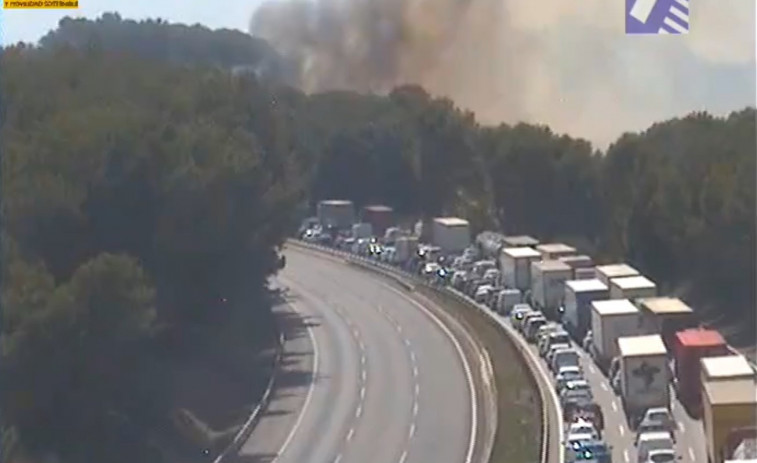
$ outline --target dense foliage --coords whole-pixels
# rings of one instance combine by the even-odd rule
[[[306,96],[295,90],[263,84],[250,75],[232,75],[227,71],[237,65],[258,63],[266,46],[241,34],[148,22],[138,23],[107,15],[97,21],[65,20],[36,47],[15,46],[2,53],[3,332],[3,425],[20,448],[54,450],[67,462],[160,462],[168,458],[150,446],[175,406],[177,381],[169,366],[178,351],[185,357],[219,346],[234,327],[246,336],[271,329],[264,279],[277,269],[277,252],[297,207],[327,196],[386,203],[408,218],[456,213],[470,218],[476,229],[493,228],[572,242],[605,261],[628,260],[660,283],[665,291],[683,295],[706,320],[743,328],[733,334],[748,334],[755,318],[755,109],[746,109],[720,119],[701,113],[655,125],[644,133],[624,135],[604,153],[596,152],[588,142],[552,133],[548,128],[523,124],[481,127],[469,113],[410,85],[383,97],[340,92]]]

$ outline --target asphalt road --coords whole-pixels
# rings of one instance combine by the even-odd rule
[[[285,345],[285,358],[271,404],[240,453],[240,462],[313,463],[446,463],[464,463],[469,450],[472,412],[469,387],[461,358],[449,337],[430,317],[393,287],[377,278],[325,258],[290,249],[287,253],[287,267],[278,278],[279,284],[289,288],[291,312],[280,314],[290,326]]]
[[[637,463],[638,455],[634,446],[635,434],[628,426],[626,417],[621,404],[621,400],[611,389],[609,381],[595,364],[590,355],[577,346],[574,346],[580,354],[585,377],[590,384],[596,401],[602,409],[605,420],[605,429],[603,433],[603,439],[613,447],[613,463]],[[707,463],[707,458],[704,434],[701,421],[695,420],[688,416],[681,405],[677,400],[674,392],[671,388],[672,411],[679,427],[676,436],[676,449],[682,463]],[[539,359],[544,374],[554,386],[549,369],[544,361]],[[538,357],[538,351],[535,346],[530,345],[530,350]]]

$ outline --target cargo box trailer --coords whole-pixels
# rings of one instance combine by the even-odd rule
[[[615,278],[610,281],[610,299],[624,299],[633,300],[641,298],[649,298],[657,296],[657,285],[646,277],[642,276],[634,276],[630,277]]]
[[[617,339],[621,337],[635,336],[647,334],[642,328],[640,311],[629,300],[603,300],[591,302],[592,312],[591,319],[592,337],[591,353],[597,364],[602,370],[606,371],[612,359],[618,355]]]
[[[432,244],[441,248],[443,254],[458,254],[463,252],[467,247],[471,245],[471,235],[469,222],[463,219],[452,217],[438,217],[433,219],[432,225],[431,240]]]
[[[589,330],[591,323],[591,305],[593,301],[606,300],[609,298],[609,290],[606,285],[597,279],[587,279],[583,280],[571,280],[565,282],[563,323],[566,329],[576,342],[581,342]]]
[[[368,205],[362,208],[362,221],[371,224],[374,232],[377,236],[383,235],[386,230],[394,224],[394,212],[391,207],[383,205]]]
[[[617,339],[620,362],[621,399],[630,426],[634,429],[648,408],[660,407],[670,408],[670,382],[666,348],[660,336],[656,335],[621,337]]]
[[[417,237],[413,236],[401,236],[396,239],[395,244],[395,261],[400,264],[404,264],[417,256],[419,242]]]
[[[543,260],[531,262],[531,297],[535,307],[542,312],[549,319],[557,319],[558,315],[558,309],[562,304],[565,294],[564,283],[572,278],[572,269],[566,264],[557,260]]]
[[[734,430],[755,426],[757,419],[757,382],[753,379],[732,379],[704,383],[703,388],[703,411],[702,418],[709,463],[722,463],[728,459],[728,439]]]
[[[700,385],[711,382],[723,380],[740,379],[755,379],[757,374],[745,356],[739,354],[737,355],[730,354],[728,355],[707,357],[701,359],[701,377],[699,383]]]
[[[534,247],[538,245],[539,241],[531,236],[523,235],[515,235],[511,236],[505,236],[503,243],[504,243],[504,247],[510,248],[529,247]]]
[[[531,276],[531,263],[540,260],[541,254],[533,248],[527,247],[519,248],[504,248],[500,254],[500,269],[502,273],[502,282],[504,287],[517,289],[524,291],[530,290]]]
[[[321,225],[325,227],[333,226],[339,229],[349,229],[356,221],[354,205],[352,201],[346,200],[321,200],[317,206],[317,216]]]
[[[685,304],[682,300],[672,297],[654,297],[650,298],[641,298],[636,301],[636,305],[640,308],[644,322],[650,332],[660,333],[668,349],[669,353],[674,352],[675,333],[687,329],[696,327],[697,323],[694,317],[692,308]]]
[[[701,359],[704,358],[724,355],[728,353],[728,347],[725,340],[720,333],[714,330],[696,329],[688,329],[676,333],[673,351],[675,383],[678,398],[690,414],[698,417],[701,412],[701,387],[700,383],[701,373]]]
[[[574,272],[574,279],[580,279],[575,277],[575,270],[580,268],[581,269],[592,269],[592,274],[591,278],[595,277],[593,273],[594,272],[593,267],[594,263],[592,257],[585,255],[572,255],[568,256],[564,256],[557,259],[569,265]]]
[[[562,243],[548,243],[546,244],[540,244],[535,246],[535,249],[541,253],[543,260],[556,260],[562,257],[572,256],[576,254],[576,250],[575,248]]]
[[[497,304],[497,312],[504,315],[508,315],[512,310],[515,305],[522,302],[522,294],[520,290],[514,289],[504,289],[499,292]]]
[[[619,278],[639,275],[638,271],[632,267],[626,264],[621,263],[619,264],[613,264],[597,266],[595,270],[596,272],[596,277],[610,288],[610,281],[615,278]]]

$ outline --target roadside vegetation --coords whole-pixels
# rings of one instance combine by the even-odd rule
[[[470,219],[474,227],[569,241],[605,261],[626,260],[693,305],[703,320],[723,326],[733,342],[754,342],[755,304],[755,108],[746,108],[719,119],[703,112],[656,124],[643,133],[623,135],[603,153],[586,141],[552,133],[548,127],[521,124],[486,127],[448,100],[434,97],[415,85],[400,87],[384,97],[337,91],[308,96],[290,86],[288,67],[265,42],[237,33],[147,21],[138,23],[107,14],[96,21],[65,20],[36,47],[17,45],[2,50],[2,192],[3,232],[2,416],[6,453],[57,454],[63,463],[202,461],[204,447],[221,445],[255,399],[252,392],[265,376],[264,353],[276,336],[265,281],[278,267],[277,248],[314,201],[330,196],[386,204],[408,218],[457,213]]]

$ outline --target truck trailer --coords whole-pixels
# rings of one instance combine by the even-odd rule
[[[585,268],[574,268],[574,279],[579,280],[596,279],[596,273],[595,269],[591,267]],[[608,289],[608,299],[609,297],[609,287]]]
[[[650,332],[660,333],[662,337],[670,354],[675,351],[675,333],[690,328],[695,328],[697,324],[693,314],[693,309],[679,299],[672,297],[654,297],[650,298],[643,298],[636,301],[637,305],[641,311],[644,322]]]
[[[756,373],[745,356],[739,354],[737,355],[729,354],[731,355],[715,356],[707,357],[701,359],[701,377],[699,382],[700,386],[706,383],[724,380],[741,379],[755,379]]]
[[[700,383],[701,373],[701,359],[709,357],[724,355],[728,353],[728,347],[725,340],[720,333],[714,330],[696,329],[688,329],[676,333],[673,351],[675,383],[678,398],[690,414],[696,417],[700,416],[701,410],[701,387]]]
[[[722,463],[729,458],[728,440],[733,431],[754,426],[757,421],[757,382],[752,378],[750,379],[733,379],[710,382],[703,384],[703,407],[702,422],[706,440],[709,463]]]
[[[659,407],[670,408],[670,382],[666,348],[660,336],[656,335],[621,337],[617,339],[620,361],[621,400],[630,426],[635,429],[647,409]]]
[[[362,214],[362,221],[365,222],[370,223],[374,232],[378,237],[384,234],[386,230],[394,224],[394,212],[391,207],[383,205],[368,205],[363,207]]]
[[[632,267],[623,263],[618,264],[598,265],[595,270],[597,278],[610,288],[610,281],[615,278],[619,278],[639,275],[638,271]]]
[[[584,255],[571,255],[558,258],[558,260],[565,263],[570,266],[574,274],[572,279],[580,279],[575,277],[575,270],[580,269],[592,269],[594,264],[593,260],[590,256]],[[593,272],[591,278],[594,278]]]
[[[543,260],[556,260],[562,257],[572,256],[576,254],[576,250],[575,248],[562,243],[547,243],[545,244],[540,244],[535,246],[535,249],[540,252]]]
[[[534,247],[540,244],[538,240],[530,236],[526,235],[508,235],[510,236],[505,236],[503,242],[505,247],[509,248],[530,247]]]
[[[565,294],[564,283],[572,278],[572,269],[566,264],[557,260],[543,260],[531,262],[531,294],[532,300],[536,308],[542,311],[547,318],[556,319],[558,315],[558,310],[562,304]]]
[[[406,263],[417,256],[419,241],[417,237],[413,236],[400,236],[395,241],[395,262],[402,264]]]
[[[518,248],[504,248],[500,254],[500,269],[502,273],[502,282],[504,287],[517,289],[525,291],[530,289],[531,279],[531,263],[540,260],[541,254],[533,248],[527,247],[522,247]]]
[[[477,235],[475,242],[481,256],[486,259],[497,259],[501,250],[505,246],[504,241],[506,237],[502,234],[490,231],[485,231]]]
[[[463,219],[454,217],[438,217],[433,219],[431,235],[431,243],[441,248],[443,254],[455,254],[462,253],[471,243],[471,235],[469,222]]]
[[[355,210],[353,202],[348,200],[321,200],[317,206],[317,216],[320,223],[324,228],[329,227],[335,227],[339,229],[349,229],[356,220],[355,214]]]
[[[622,299],[618,300],[603,300],[591,302],[592,311],[591,318],[592,336],[591,353],[596,363],[602,370],[607,371],[610,362],[619,354],[617,340],[622,337],[635,336],[646,334],[641,323],[640,313],[637,307],[627,300]]]
[[[647,278],[641,275],[637,276],[615,278],[610,281],[610,299],[624,299],[633,300],[641,298],[657,297],[657,288],[656,284]]]
[[[589,330],[591,323],[591,305],[593,301],[605,300],[609,298],[609,290],[606,285],[597,279],[586,279],[584,280],[570,280],[565,282],[564,306],[563,321],[565,328],[574,340],[581,342]]]

